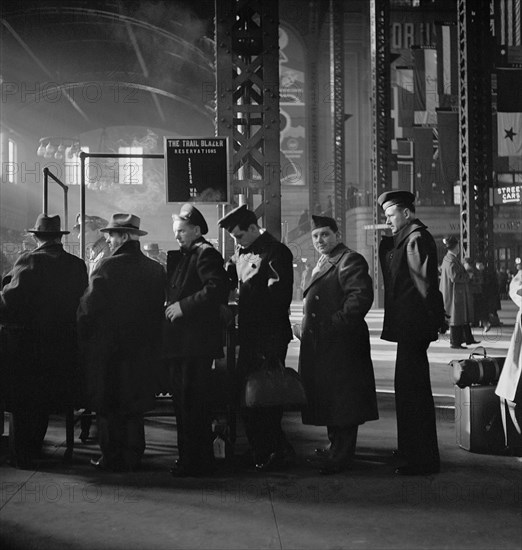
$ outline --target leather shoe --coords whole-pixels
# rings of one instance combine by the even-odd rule
[[[409,465],[400,467],[395,470],[395,474],[400,475],[406,476],[427,475],[439,473],[441,467],[430,465]]]
[[[125,469],[121,466],[111,466],[113,467],[108,466],[103,457],[102,457],[98,459],[91,459],[90,462],[91,465],[98,470],[102,471],[113,472],[121,472]]]
[[[90,462],[91,465],[98,470],[105,471],[109,471],[109,469],[106,465],[102,457],[98,459],[91,459]]]
[[[321,448],[316,448],[314,451],[315,455],[321,457],[328,457],[330,454],[330,447],[319,447]]]
[[[476,344],[480,343],[480,341],[472,340],[474,341],[466,342],[466,345]]]
[[[465,346],[461,345],[450,345],[450,348],[455,349],[469,349]]]

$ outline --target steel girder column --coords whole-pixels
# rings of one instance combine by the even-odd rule
[[[281,235],[281,206],[279,120],[279,57],[278,34],[279,29],[278,0],[216,0],[216,39],[217,135],[230,137],[232,158],[231,179],[233,194],[244,194],[250,208],[254,206],[253,194],[261,194],[261,201],[255,213],[263,219],[263,225],[278,239]]]
[[[381,218],[381,214],[377,204],[377,198],[391,183],[389,120],[390,114],[390,61],[389,0],[371,0],[370,10],[371,46],[372,106],[372,177],[373,251],[373,275],[375,302],[376,307],[382,307],[383,303],[381,276],[379,269],[378,249],[379,243],[379,232],[377,227]]]
[[[334,178],[334,190],[333,215],[343,238],[346,239],[345,175],[345,105],[344,82],[344,19],[343,4],[334,0],[330,0],[329,20],[330,24],[330,78],[333,91],[332,114],[333,144]]]
[[[492,128],[491,81],[493,42],[490,27],[490,0],[458,0],[459,70],[459,126],[460,136],[461,224],[461,257],[483,258],[488,266],[492,266],[494,261],[493,226],[493,214],[489,196],[493,178],[492,167]]]

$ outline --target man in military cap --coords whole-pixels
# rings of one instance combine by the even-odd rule
[[[163,268],[141,252],[139,238],[148,233],[140,229],[140,218],[132,214],[118,213],[113,215],[108,225],[99,231],[107,234],[112,255],[101,260],[91,275],[89,287],[82,298],[78,312],[78,329],[86,365],[87,405],[96,412],[102,458],[90,462],[98,469],[119,471],[138,469],[145,449],[144,412],[154,407],[159,375],[161,343],[161,328],[164,311],[165,276]]]
[[[200,211],[190,203],[181,207],[179,214],[173,215],[173,232],[180,247],[180,251],[169,251],[167,259],[167,302],[163,335],[163,353],[169,365],[176,419],[178,449],[179,457],[171,471],[174,477],[209,475],[215,468],[213,452],[211,422],[208,409],[211,369],[214,358],[223,356],[223,328],[220,316],[220,308],[228,302],[228,281],[221,254],[203,237],[208,231],[207,223]]]
[[[38,247],[19,256],[10,274],[10,280],[0,293],[0,323],[4,325],[2,346],[2,369],[6,369],[6,377],[0,385],[6,404],[6,410],[12,411],[12,465],[21,468],[31,468],[41,450],[47,428],[50,413],[63,412],[76,405],[75,400],[79,370],[76,325],[76,312],[81,297],[87,285],[87,271],[83,261],[65,251],[61,241],[63,235],[70,232],[61,230],[60,217],[41,214],[37,219],[34,227],[26,231],[33,234]]]
[[[324,474],[333,474],[350,467],[355,452],[358,426],[366,421],[378,419],[378,415],[373,366],[370,353],[370,341],[368,328],[364,318],[373,303],[373,287],[367,263],[363,256],[343,245],[336,221],[329,217],[312,215],[312,239],[314,247],[320,255],[317,265],[313,270],[311,279],[304,289],[304,320],[298,334],[301,338],[299,369],[309,402],[302,413],[303,423],[326,427],[330,443],[327,448],[316,449],[316,457],[310,461]]]
[[[230,212],[218,221],[219,226],[229,232],[236,242],[236,250],[227,267],[233,288],[239,287],[238,315],[239,333],[239,346],[238,369],[242,377],[259,368],[262,358],[272,355],[284,363],[289,342],[292,338],[289,313],[293,290],[293,259],[291,251],[266,231],[261,232],[255,213],[243,205]],[[281,427],[282,411],[278,408],[264,408],[260,410],[245,408],[244,415],[246,433],[253,455],[253,463],[260,472],[287,466],[294,461],[294,451],[287,441]]]
[[[401,475],[423,475],[439,472],[440,464],[436,428],[434,403],[432,395],[427,350],[431,341],[438,340],[438,330],[444,330],[445,320],[443,301],[438,285],[438,265],[436,244],[426,226],[416,218],[413,193],[405,191],[388,191],[379,196],[378,201],[385,215],[387,224],[391,230],[393,236],[384,236],[379,247],[379,256],[384,280],[385,294],[384,324],[381,339],[397,342],[397,353],[395,371],[395,393],[398,439],[398,447],[396,454],[402,461],[402,465],[395,472]]]

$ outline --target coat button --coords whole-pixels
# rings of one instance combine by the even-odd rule
[[[319,300],[319,296],[316,295],[315,298],[315,300]]]
[[[314,318],[317,316],[315,315],[317,314],[313,313],[310,315]]]

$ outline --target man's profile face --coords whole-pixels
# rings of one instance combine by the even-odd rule
[[[339,234],[335,232],[329,227],[321,227],[316,229],[312,230],[312,240],[314,248],[321,254],[329,254],[337,245],[340,241]]]
[[[405,226],[409,223],[409,215],[410,209],[402,207],[398,205],[393,205],[388,207],[385,211],[386,223],[390,228],[393,234],[397,233]]]
[[[258,238],[259,234],[258,228],[255,224],[251,224],[247,230],[240,229],[239,226],[235,226],[230,232],[230,234],[234,239],[237,245],[241,246],[242,248],[246,248],[249,246]]]
[[[188,249],[195,240],[201,236],[200,228],[191,224],[185,220],[175,219],[173,223],[173,232],[176,240],[181,248]]]
[[[123,233],[119,231],[108,231],[106,234],[106,239],[109,244],[111,251],[113,251],[120,247],[126,241],[128,237],[126,233]]]

